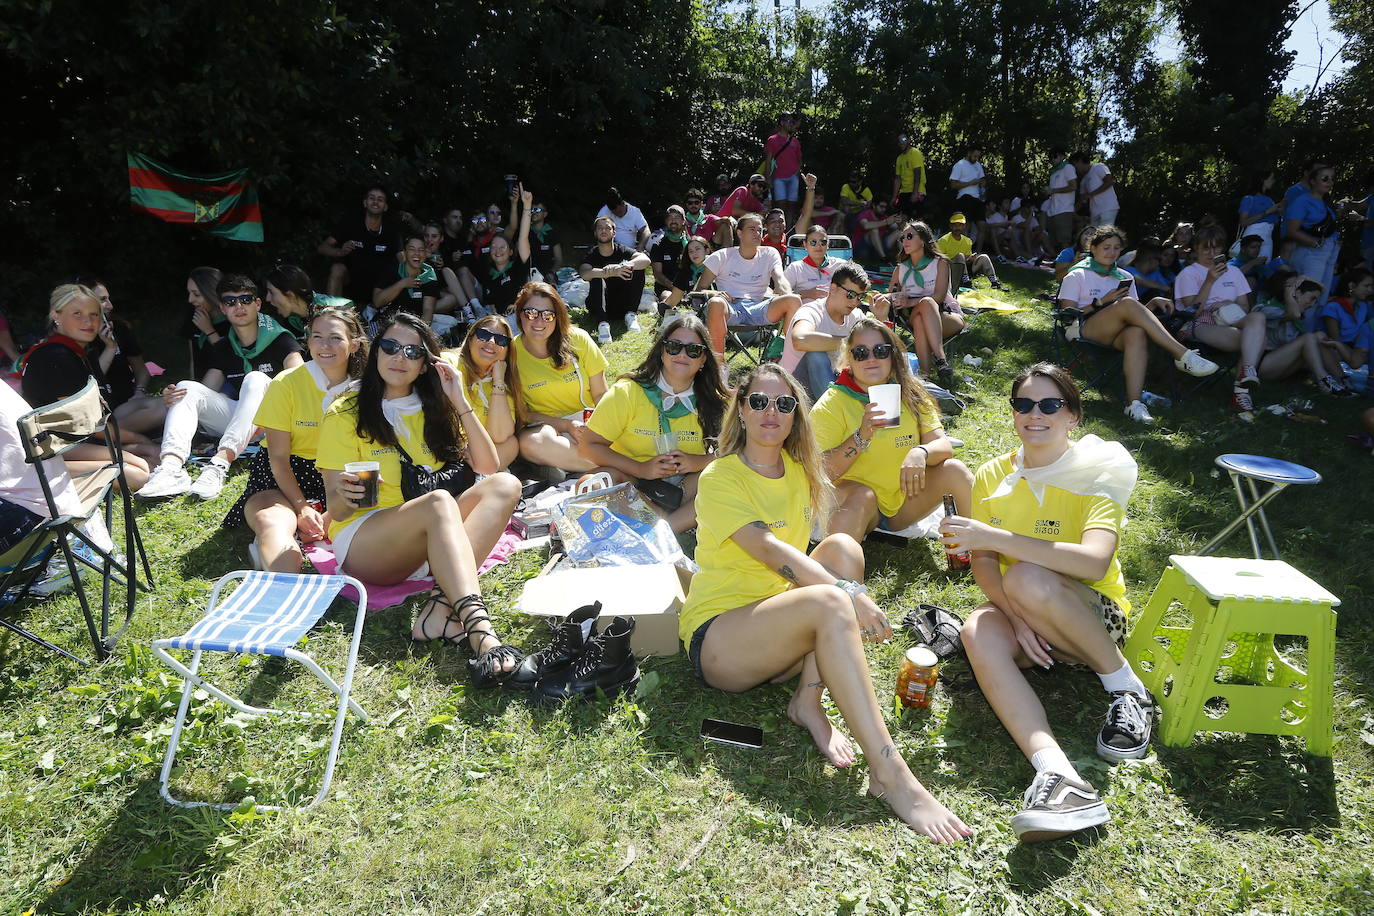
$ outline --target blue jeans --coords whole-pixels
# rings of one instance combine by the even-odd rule
[[[824,352],[815,351],[803,353],[793,374],[806,390],[814,403],[828,388],[836,376],[828,354]]]
[[[799,196],[800,178],[799,173],[785,178],[773,178],[771,183],[772,187],[772,195],[775,202],[780,201],[796,202]]]
[[[1289,259],[1289,263],[1294,270],[1322,284],[1323,289],[1318,301],[1325,302],[1332,290],[1334,279],[1334,269],[1340,246],[1338,234],[1322,240],[1318,247],[1312,248],[1300,245],[1295,249]]]

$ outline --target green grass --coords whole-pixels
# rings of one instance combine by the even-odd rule
[[[200,611],[216,576],[246,563],[246,531],[221,532],[218,522],[245,475],[239,467],[224,498],[210,506],[183,499],[138,511],[159,580],[113,660],[84,671],[13,637],[0,641],[0,911],[50,913],[793,913],[887,914],[1364,913],[1374,911],[1374,631],[1369,622],[1370,460],[1344,445],[1358,408],[1319,400],[1329,426],[1303,425],[1266,414],[1247,426],[1224,411],[1220,386],[1171,410],[1152,431],[1132,425],[1115,402],[1088,395],[1086,430],[1126,443],[1142,467],[1120,553],[1133,603],[1142,605],[1170,553],[1195,551],[1235,512],[1228,480],[1213,470],[1213,456],[1231,450],[1295,459],[1322,472],[1324,484],[1283,494],[1270,511],[1286,558],[1340,596],[1334,758],[1312,759],[1291,739],[1226,734],[1110,769],[1094,757],[1093,739],[1106,703],[1096,678],[1084,670],[1032,676],[1067,751],[1112,807],[1113,823],[1101,832],[1038,847],[1018,847],[1008,825],[1031,773],[960,663],[949,664],[931,710],[890,723],[915,772],[978,833],[958,847],[934,847],[902,827],[865,790],[865,767],[829,769],[783,713],[790,688],[772,685],[738,697],[710,691],[695,681],[683,656],[648,661],[640,697],[546,712],[513,697],[469,689],[458,653],[409,644],[410,605],[376,614],[367,624],[354,690],[373,723],[348,725],[333,794],[310,814],[184,811],[163,805],[155,784],[178,695],[177,685],[146,648],[152,638],[182,632]],[[301,732],[230,716],[218,705],[198,699],[176,785],[183,795],[301,799],[320,768],[327,727]],[[950,425],[973,467],[1014,445],[1004,401],[1008,379],[1025,362],[1049,356],[1047,319],[1033,311],[980,318],[955,355],[990,349],[980,370],[968,370],[970,407]],[[894,619],[919,600],[967,611],[979,598],[971,579],[948,577],[929,542],[870,545],[870,582]],[[311,679],[276,661],[248,660],[224,670],[258,702],[328,706]],[[543,558],[529,552],[485,579],[499,625],[519,644],[538,646],[546,632],[507,610]],[[69,649],[90,652],[70,594],[30,608],[26,619]],[[703,715],[762,725],[766,747],[752,752],[701,743],[695,732]],[[309,643],[325,660],[341,657],[351,613],[342,603]],[[905,641],[868,652],[875,683],[886,702]],[[623,371],[642,353],[647,333],[611,345],[612,368]],[[1303,383],[1262,387],[1261,403],[1316,394]],[[1017,298],[1029,305],[1043,275],[1013,271]]]

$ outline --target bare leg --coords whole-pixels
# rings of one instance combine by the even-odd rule
[[[110,464],[109,453],[104,443],[85,443],[75,447],[64,454],[63,459],[70,476],[75,477],[96,471]],[[131,492],[135,492],[146,483],[150,472],[150,464],[142,457],[129,451],[126,446],[123,456],[123,470]]]
[[[1165,350],[1175,359],[1180,359],[1187,350],[1166,329],[1155,314],[1136,300],[1125,297],[1093,313],[1084,323],[1085,335],[1098,342],[1113,341],[1126,326],[1139,327],[1153,343]]]
[[[927,470],[924,487],[913,497],[907,497],[902,506],[891,519],[890,528],[899,531],[927,516],[941,503],[944,493],[953,495],[961,512],[969,511],[973,476],[965,464],[957,459],[951,458]]]
[[[841,480],[836,483],[835,507],[830,517],[828,534],[845,534],[857,541],[861,541],[877,525],[878,511],[876,495],[870,487],[852,480]]]
[[[727,331],[727,321],[726,317],[729,303],[723,296],[713,296],[708,301],[706,307],[707,326],[710,335],[712,348],[715,352],[720,366],[726,366],[725,351],[725,346]]]
[[[251,530],[255,532],[259,554],[266,569],[273,572],[300,573],[303,555],[295,537],[297,526],[297,515],[280,491],[270,490],[257,493],[249,498],[244,507],[245,518]]]
[[[140,433],[151,433],[161,427],[166,414],[165,404],[160,397],[133,397],[115,409],[114,414],[122,430]]]
[[[939,314],[941,342],[949,339],[962,331],[967,325],[967,320],[961,314],[940,310]]]
[[[923,360],[922,369],[928,374],[934,367],[933,362],[945,360],[946,356],[943,343],[939,306],[933,297],[925,296],[918,301],[913,312],[912,321],[913,327],[918,321],[922,323],[926,340],[931,352],[932,365],[927,368],[927,363]]]
[[[480,568],[505,530],[522,494],[520,480],[507,473],[499,473],[480,480],[458,497],[458,505],[470,544],[475,564]]]
[[[550,426],[545,424],[523,430],[519,434],[520,454],[534,464],[571,471],[584,472],[593,469],[596,465],[580,456],[575,442],[569,437],[557,432]]]
[[[685,474],[682,482],[683,500],[678,509],[668,514],[667,518],[674,533],[681,533],[696,527],[697,521],[695,509],[695,499],[697,495],[699,482],[699,473]]]
[[[339,261],[330,266],[326,287],[328,294],[335,297],[341,297],[348,280],[348,271],[346,266]]]
[[[1123,353],[1123,363],[1122,368],[1127,404],[1140,399],[1143,392],[1143,385],[1148,365],[1148,345],[1146,335],[1141,328],[1134,326],[1127,326],[1112,340],[1112,346]]]

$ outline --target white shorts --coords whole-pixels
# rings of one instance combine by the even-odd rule
[[[364,523],[375,516],[375,509],[346,522],[343,528],[338,531],[332,542],[332,550],[335,556],[339,571],[343,571],[346,557],[352,541]],[[405,579],[412,580],[430,578],[429,564],[425,562]]]

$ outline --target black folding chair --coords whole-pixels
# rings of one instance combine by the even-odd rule
[[[1087,376],[1086,387],[1095,388],[1105,396],[1115,397],[1125,402],[1124,379],[1121,373],[1122,353],[1111,346],[1081,336],[1070,340],[1066,332],[1085,315],[1081,309],[1059,307],[1056,303],[1051,303],[1053,345],[1055,362],[1071,372],[1077,369]],[[1108,388],[1107,382],[1120,381],[1121,385]]]
[[[97,660],[105,660],[132,621],[139,589],[150,590],[155,584],[135,518],[133,503],[123,469],[123,453],[116,421],[102,399],[93,378],[81,391],[64,399],[36,409],[18,419],[18,429],[26,463],[35,466],[48,508],[48,517],[39,527],[36,540],[50,538],[67,566]],[[63,514],[41,462],[60,457],[80,444],[102,440],[109,460],[96,470],[72,479],[81,508],[77,514]],[[101,511],[106,529],[112,532],[117,489],[123,504],[124,558],[98,545],[82,526]],[[0,618],[2,626],[62,655],[85,664],[83,660],[43,639],[14,621]],[[99,620],[93,610],[82,580],[83,568],[101,576]],[[123,620],[112,630],[112,592],[116,586],[124,588]],[[32,577],[23,584],[25,596],[32,585]],[[140,583],[138,573],[141,564],[145,581]],[[74,548],[74,541],[84,546],[80,552]]]
[[[727,363],[735,354],[743,354],[751,364],[756,365],[777,359],[781,355],[782,345],[778,326],[774,323],[760,324],[730,324],[727,317],[725,344],[725,358]],[[709,324],[706,312],[707,303],[717,291],[691,291],[686,297],[692,309],[704,323]]]

